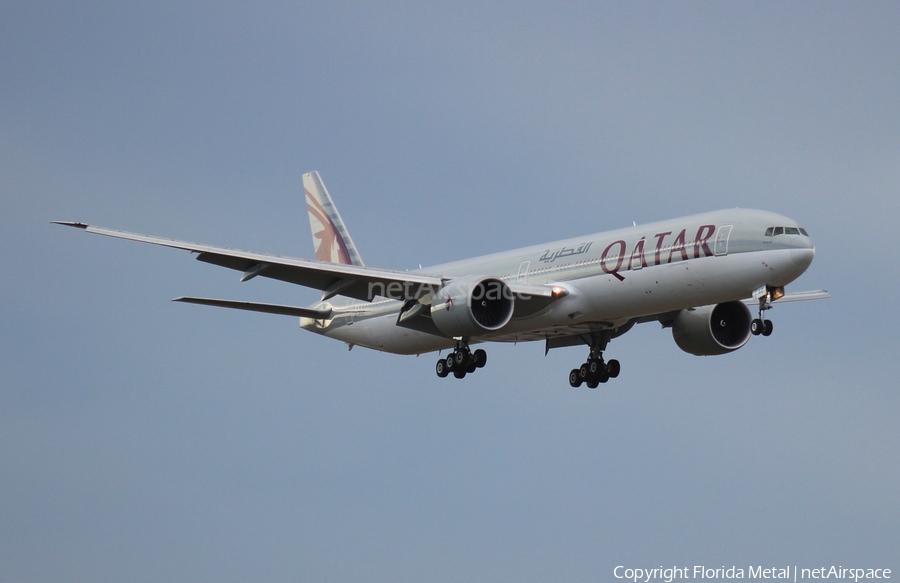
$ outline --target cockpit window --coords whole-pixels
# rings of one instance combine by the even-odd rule
[[[805,229],[797,227],[770,227],[765,231],[765,236],[769,237],[773,236],[784,235],[798,235],[809,236]]]

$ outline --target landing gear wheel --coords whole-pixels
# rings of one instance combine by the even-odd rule
[[[761,319],[757,319],[752,320],[750,330],[752,335],[758,336],[762,333],[764,329],[764,325]]]
[[[773,331],[773,322],[764,317],[764,312],[772,308],[772,302],[784,296],[784,291],[783,287],[766,286],[766,294],[759,298],[759,307],[758,318],[751,321],[751,333],[755,335],[770,336]]]
[[[595,388],[598,384],[607,382],[610,377],[607,364],[603,362],[602,358],[592,358],[579,368],[579,373],[590,388]],[[590,387],[592,383],[595,387]]]
[[[605,363],[603,352],[615,330],[591,332],[590,336],[590,350],[587,360],[578,368],[572,370],[569,375],[569,383],[574,388],[586,383],[589,388],[595,388],[613,378],[618,377],[621,369],[619,362],[615,359]]]
[[[447,376],[451,371],[455,378],[464,378],[467,374],[475,372],[479,368],[485,366],[487,359],[487,354],[483,349],[479,349],[473,352],[469,349],[467,338],[457,338],[456,348],[438,364],[436,366],[436,370],[439,376]]]
[[[620,364],[618,360],[612,359],[607,364],[607,370],[609,378],[614,378],[618,377],[621,369]]]
[[[574,388],[580,387],[583,382],[579,369],[573,369],[569,375],[569,384]]]

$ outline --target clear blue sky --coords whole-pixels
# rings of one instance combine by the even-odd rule
[[[5,2],[0,9],[0,461],[0,581],[607,581],[616,565],[836,565],[900,569],[900,445],[897,340],[900,191],[900,5],[891,2],[617,3],[408,3],[50,2]],[[320,170],[367,265],[401,269],[706,210],[739,206],[769,209],[796,218],[817,242],[818,257],[793,290],[828,288],[834,298],[774,309],[775,333],[731,355],[701,359],[680,352],[668,331],[644,324],[612,344],[607,354],[622,361],[622,377],[598,391],[568,388],[566,372],[587,356],[581,348],[544,353],[541,344],[491,347],[489,367],[460,383],[433,375],[434,356],[402,357],[356,349],[300,331],[294,319],[170,303],[181,294],[301,304],[315,300],[316,292],[258,278],[242,285],[232,271],[198,263],[187,253],[93,236],[49,224],[50,220],[71,220],[246,249],[309,257],[313,251],[299,177]]]

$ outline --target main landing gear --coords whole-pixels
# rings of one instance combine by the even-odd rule
[[[591,334],[590,352],[587,361],[578,368],[572,370],[569,374],[569,385],[577,389],[584,383],[591,389],[597,388],[600,383],[606,383],[609,379],[618,377],[620,370],[620,362],[614,359],[605,363],[602,353],[608,343],[608,339],[598,334]]]
[[[438,377],[443,378],[448,376],[452,372],[454,377],[459,379],[464,378],[466,374],[475,372],[477,369],[485,366],[487,359],[487,353],[482,349],[478,349],[473,352],[469,350],[468,343],[464,340],[459,340],[455,350],[446,357],[438,360],[435,367],[436,373]]]

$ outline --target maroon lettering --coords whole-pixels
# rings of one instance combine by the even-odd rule
[[[663,241],[666,236],[673,234],[670,232],[666,232],[664,233],[660,233],[655,235],[656,240],[657,238],[657,243],[655,255],[655,265],[660,265],[661,257],[661,253]]]
[[[709,247],[708,242],[715,232],[715,225],[702,225],[698,230],[694,242],[694,258],[700,258],[701,248],[704,256],[713,256],[714,254]]]
[[[686,261],[688,258],[687,253],[685,246],[686,229],[683,229],[678,235],[670,250],[668,259],[667,263],[671,263],[673,254],[677,251],[680,251],[681,259]]]
[[[635,245],[629,263],[629,269],[640,269],[648,266],[644,253],[645,241],[645,237],[642,237]],[[634,264],[636,260],[640,260],[639,267],[636,268]]]
[[[604,251],[601,257],[601,267],[604,272],[614,276],[622,282],[625,278],[618,273],[621,268],[624,261],[624,256],[626,249],[626,243],[621,239],[610,244]],[[614,246],[618,246],[619,249],[615,257],[616,261],[615,268],[609,269],[607,265],[609,252]]]

